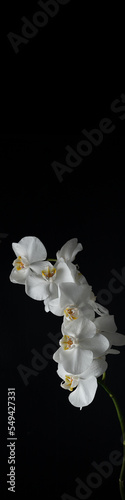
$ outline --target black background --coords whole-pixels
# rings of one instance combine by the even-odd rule
[[[46,313],[42,304],[31,299],[25,294],[23,286],[17,286],[8,281],[14,255],[11,242],[20,240],[23,236],[34,235],[41,239],[47,249],[47,256],[54,258],[57,251],[69,239],[76,236],[83,245],[83,252],[79,253],[76,260],[82,272],[93,287],[95,295],[103,288],[108,289],[113,267],[120,275],[125,263],[125,245],[124,230],[125,208],[124,198],[125,120],[119,120],[123,112],[114,113],[110,105],[124,93],[123,64],[123,40],[122,13],[120,9],[105,7],[77,4],[71,0],[68,5],[60,6],[58,14],[53,19],[49,19],[47,26],[25,45],[19,47],[19,53],[15,54],[6,36],[10,31],[21,34],[22,25],[21,17],[25,16],[32,22],[33,14],[39,9],[37,2],[14,2],[8,6],[4,5],[2,9],[1,44],[1,67],[2,71],[0,156],[1,160],[1,190],[0,195],[1,233],[6,233],[6,238],[1,237],[0,250],[1,284],[1,475],[2,498],[8,498],[11,493],[7,491],[7,474],[9,470],[7,462],[7,387],[16,387],[16,498],[29,498],[32,492],[36,498],[41,497],[68,500],[77,499],[76,490],[78,476],[86,485],[88,475],[93,471],[92,462],[100,463],[109,459],[110,454],[114,449],[122,452],[121,431],[113,403],[100,386],[93,403],[81,411],[71,405],[68,401],[68,393],[60,388],[60,380],[56,373],[56,364],[51,358],[47,360],[46,367],[35,376],[30,376],[26,387],[18,369],[20,363],[32,369],[33,348],[45,358],[45,346],[51,342],[48,333],[55,335],[60,331],[61,319]],[[57,161],[66,165],[66,145],[71,146],[76,152],[79,141],[83,139],[82,130],[99,129],[99,123],[104,118],[109,118],[116,127],[111,134],[104,134],[102,144],[93,147],[92,152],[70,173],[65,172],[61,184],[52,167],[52,162]],[[125,414],[124,391],[124,362],[125,348],[121,347],[119,356],[108,356],[107,381],[117,397]],[[113,471],[108,479],[102,478],[102,485],[93,489],[89,498],[97,499],[116,494],[120,498],[118,484],[120,466],[113,466]],[[124,333],[125,329],[124,314],[125,286],[121,293],[112,294],[108,307],[110,314],[114,314],[119,332]]]

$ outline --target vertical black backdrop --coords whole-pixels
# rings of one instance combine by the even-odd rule
[[[68,403],[68,394],[60,388],[60,380],[56,373],[56,364],[52,359],[52,353],[57,347],[56,341],[62,320],[44,312],[43,304],[32,300],[25,294],[23,286],[17,286],[8,281],[14,255],[11,242],[20,240],[23,236],[32,235],[39,237],[46,247],[48,256],[54,258],[56,251],[69,239],[76,236],[83,245],[83,250],[76,259],[81,271],[93,287],[94,294],[102,298],[103,305],[107,299],[110,314],[114,314],[119,332],[125,334],[124,308],[125,294],[124,277],[116,280],[117,291],[111,290],[112,269],[121,276],[125,263],[125,246],[124,229],[125,209],[124,196],[125,126],[125,92],[123,74],[123,42],[122,13],[114,8],[86,5],[71,0],[67,5],[60,5],[56,16],[48,19],[48,24],[25,44],[19,46],[19,53],[15,53],[7,36],[11,32],[22,35],[22,20],[23,15],[32,22],[33,16],[40,8],[37,2],[22,2],[18,7],[15,1],[6,10],[6,4],[2,8],[1,49],[2,87],[1,94],[1,131],[0,142],[1,176],[0,208],[1,218],[0,230],[1,296],[1,346],[0,353],[1,385],[1,482],[2,498],[8,498],[11,493],[7,491],[8,456],[7,441],[7,387],[16,387],[16,498],[28,498],[32,496],[68,500],[90,498],[98,500],[117,493],[119,499],[118,479],[121,465],[109,465],[109,477],[100,476],[94,480],[92,462],[99,464],[105,461],[110,462],[110,454],[115,450],[122,453],[121,432],[113,404],[100,386],[92,405],[80,411]],[[94,145],[90,137],[87,156],[84,143],[78,167],[72,163],[72,172],[63,171],[61,183],[53,168],[54,161],[69,167],[66,161],[67,146],[73,149],[74,154],[80,154],[80,142],[87,139],[83,133],[83,128],[89,132],[93,129],[99,130],[104,118],[110,121],[107,126],[115,129],[104,133],[101,142]],[[119,356],[108,356],[107,381],[116,394],[125,415],[124,372],[125,347],[121,347]],[[21,371],[21,364],[28,370],[33,369],[33,350],[37,351],[39,357],[37,375],[29,373],[28,384]],[[76,157],[71,156],[70,161],[76,161]],[[81,481],[85,484],[77,489]],[[106,289],[105,296],[101,289]],[[96,134],[95,140],[100,140]]]

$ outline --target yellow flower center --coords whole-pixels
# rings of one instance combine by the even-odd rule
[[[69,391],[73,391],[73,389],[77,387],[79,379],[78,381],[78,377],[70,375],[65,375],[65,381],[61,382],[61,386],[62,388],[67,390],[68,389]]]
[[[13,265],[16,267],[17,271],[18,271],[24,268],[24,265],[21,259],[21,256],[18,257],[18,258],[14,260]]]
[[[51,278],[53,278],[54,277],[56,273],[56,269],[54,267],[50,268],[48,265],[46,269],[42,270],[42,277],[47,281]]]
[[[71,392],[73,389],[72,385],[73,381],[73,377],[69,376],[65,376],[65,383],[67,387],[67,390],[68,388]]]
[[[79,313],[78,308],[73,305],[69,306],[64,310],[64,313],[67,319],[70,320],[74,320],[78,318]]]
[[[61,347],[65,350],[67,350],[71,348],[73,344],[73,338],[69,337],[71,336],[65,335],[64,335],[62,339],[61,339],[59,343],[60,343]]]

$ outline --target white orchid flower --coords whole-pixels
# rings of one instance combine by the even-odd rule
[[[24,237],[17,243],[12,243],[12,247],[14,251],[17,258],[13,261],[13,264],[14,268],[11,272],[10,277],[10,281],[14,283],[25,284],[25,281],[30,271],[30,269],[34,271],[34,263],[39,261],[40,262],[44,261],[46,259],[47,253],[46,249],[42,242],[37,238],[36,237],[28,236],[29,237]]]
[[[65,316],[68,320],[73,318],[75,319],[80,312],[85,306],[88,310],[87,316],[89,314],[90,319],[93,319],[95,316],[95,312],[97,312],[97,306],[95,303],[96,298],[92,291],[92,286],[88,285],[88,282],[79,284],[76,280],[76,276],[74,272],[74,278],[73,276],[74,283],[63,283],[59,285],[58,290],[58,294],[57,298],[53,299],[48,299],[44,301],[45,309],[46,312],[50,311],[57,316],[61,316],[65,314]],[[98,310],[98,314],[109,314],[109,311],[101,306],[100,305],[101,310]],[[74,310],[74,317],[73,314],[73,308]],[[79,312],[78,310],[79,307]]]
[[[57,260],[62,259],[66,261],[66,262],[68,261],[72,262],[75,258],[77,253],[83,249],[83,247],[81,243],[78,243],[78,239],[76,238],[71,238],[73,239],[68,240],[56,254]]]
[[[121,334],[117,332],[117,327],[114,319],[114,315],[104,315],[100,317],[95,319],[94,323],[96,326],[99,332],[103,332],[103,333],[108,340],[109,340],[111,350],[109,348],[106,354],[119,354],[120,352],[121,351],[112,348],[111,349],[112,345],[118,346],[122,346],[125,345],[125,335]]]
[[[84,317],[82,318],[78,318],[75,322],[70,322],[70,327],[67,331],[67,329],[63,323],[61,328],[63,335],[61,340],[59,341],[60,347],[54,354],[53,358],[57,363],[61,363],[65,370],[75,375],[81,373],[88,368],[94,358],[97,358],[105,354],[105,353],[109,347],[109,341],[104,335],[96,333],[96,325],[90,320]]]
[[[84,407],[89,405],[93,400],[95,396],[97,389],[98,385],[97,381],[97,377],[101,376],[107,369],[108,365],[106,361],[104,356],[100,358],[92,361],[91,365],[79,375],[77,374],[75,375],[71,373],[66,371],[63,366],[59,362],[57,373],[63,380],[61,383],[61,387],[69,390],[71,394],[67,397],[72,405],[81,409]]]
[[[77,265],[72,264],[72,262],[75,258],[77,253],[82,250],[83,250],[83,247],[81,243],[78,243],[78,239],[77,238],[73,238],[73,239],[68,240],[56,254],[57,258],[58,259],[65,260],[70,268],[71,272],[73,272],[73,278],[74,276],[74,271],[75,273],[75,282],[80,285],[83,284],[88,284],[88,283],[84,275],[77,269]],[[93,292],[91,294],[90,301],[89,301],[95,312],[99,315],[106,314],[110,312],[105,307],[100,304],[96,302],[96,298]],[[76,268],[75,270],[73,269]]]
[[[54,266],[48,261],[44,261],[41,266],[39,262],[34,265],[35,274],[30,272],[26,280],[25,290],[27,294],[32,298],[38,300],[43,300],[47,299],[49,300],[53,300],[58,297],[58,287],[60,283],[67,282],[74,282],[75,278],[75,270],[73,277],[73,272],[71,272],[69,267],[68,267],[66,262],[60,260],[56,262]]]
[[[54,314],[58,316],[62,316],[65,315],[66,319],[69,320],[75,320],[80,315],[78,314],[83,314],[85,308],[89,309],[89,314],[92,315],[92,320],[94,315],[92,306],[91,305],[90,307],[88,303],[91,295],[91,287],[87,284],[83,284],[80,286],[76,283],[71,283],[65,282],[67,283],[61,283],[58,287],[58,297],[53,300],[49,299],[48,299],[44,301],[45,309],[46,312],[50,311]]]
[[[78,239],[77,238],[73,238],[69,240],[68,240],[56,254],[57,260],[58,261],[65,261],[71,272],[75,278],[75,282],[79,284],[83,284],[87,283],[87,281],[85,277],[83,276],[79,270],[79,266],[77,264],[75,265],[72,263],[74,260],[76,256],[79,251],[83,250],[83,247],[81,243],[78,243]]]

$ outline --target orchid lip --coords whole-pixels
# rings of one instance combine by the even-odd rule
[[[77,319],[79,315],[79,311],[77,307],[74,305],[70,305],[69,307],[68,305],[64,311],[64,315],[66,316],[67,320],[73,320]]]
[[[16,258],[13,262],[13,266],[17,269],[15,270],[19,271],[25,268],[29,267],[29,263],[26,257],[23,257],[23,258],[20,256],[18,256],[17,259]]]
[[[65,382],[61,382],[61,387],[65,389],[67,389],[71,391],[73,391],[73,389],[77,387],[78,383],[78,379],[77,377],[73,377],[71,374],[71,376],[67,375],[65,375]]]
[[[53,281],[54,278],[55,280],[56,274],[56,268],[52,267],[51,269],[48,265],[44,270],[41,271],[43,279],[46,281]]]
[[[72,349],[72,348],[74,345],[74,338],[71,336],[67,335],[63,335],[63,337],[59,342],[60,346],[65,350]]]

